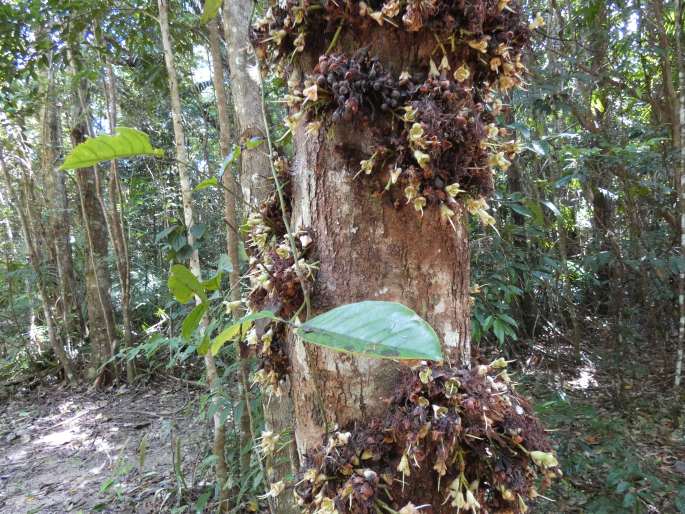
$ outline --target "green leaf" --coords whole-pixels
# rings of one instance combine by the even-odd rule
[[[135,129],[124,127],[117,127],[115,136],[105,134],[89,139],[75,147],[67,156],[60,169],[65,170],[87,168],[104,161],[137,156],[150,156],[163,157],[163,150],[153,148],[150,143],[148,135]]]
[[[115,478],[109,478],[102,483],[100,487],[100,492],[103,493],[107,491],[115,482]]]
[[[493,324],[493,331],[500,344],[504,344],[505,334],[505,325],[500,318],[495,318]]]
[[[219,289],[221,285],[222,276],[222,272],[217,272],[215,275],[208,279],[203,281],[202,285],[205,291],[215,291]]]
[[[173,233],[178,227],[177,225],[173,225],[158,233],[155,237],[155,242],[157,243],[163,240],[167,239],[167,237]]]
[[[218,261],[217,266],[218,271],[229,273],[233,271],[233,267],[230,259],[227,254],[221,254]]]
[[[270,319],[278,321],[282,321],[275,314],[274,312],[266,310],[258,311],[259,312],[249,314],[240,319],[241,322],[249,321],[253,321],[261,319]]]
[[[264,143],[264,139],[260,137],[256,136],[254,136],[245,142],[245,148],[249,150],[254,149],[258,147],[262,144]]]
[[[561,213],[559,209],[558,209],[556,205],[549,201],[543,201],[542,204],[552,211],[552,212],[557,218],[561,218]]]
[[[217,16],[218,11],[222,4],[222,0],[205,0],[204,9],[203,14],[200,20],[201,24],[206,24]]]
[[[309,320],[297,329],[297,334],[305,341],[339,351],[353,353],[377,358],[443,361],[439,338],[431,326],[409,308],[396,302],[374,301],[365,301],[357,303],[343,305]]]
[[[272,311],[265,310],[249,314],[243,317],[239,320],[233,323],[227,327],[213,339],[211,347],[211,353],[215,356],[219,352],[226,342],[230,341],[238,337],[238,336],[246,334],[251,327],[253,321],[261,319],[269,319],[281,321]]]
[[[209,350],[210,346],[210,340],[209,335],[205,334],[200,344],[197,348],[197,353],[202,356],[206,355]]]
[[[207,228],[205,224],[201,223],[198,223],[193,225],[190,229],[190,233],[197,239],[201,239],[202,237],[205,233]]]
[[[168,286],[170,291],[180,303],[185,304],[192,300],[195,294],[204,302],[208,301],[202,286],[198,280],[188,268],[181,264],[177,264],[171,267],[171,271],[168,280]]]
[[[623,500],[623,507],[627,509],[633,509],[637,502],[637,495],[632,492],[628,492],[630,493],[625,494]]]
[[[252,321],[242,321],[242,320],[228,326],[213,339],[211,345],[211,353],[214,357],[217,355],[226,342],[233,340],[242,335],[247,333],[252,324]]]
[[[545,156],[546,152],[544,148],[540,142],[536,141],[532,141],[531,144],[532,149],[537,155],[541,156]]]
[[[225,160],[223,164],[224,170],[228,165],[237,163],[237,162],[241,155],[242,151],[240,145],[234,145],[230,153]]]
[[[518,325],[516,321],[510,316],[506,314],[502,313],[500,313],[499,315],[498,313],[498,317],[503,320],[508,324],[518,328]]]
[[[217,177],[212,177],[210,178],[202,181],[194,187],[194,191],[197,192],[206,189],[210,187],[215,187],[218,185],[218,181]]]
[[[512,210],[521,215],[527,217],[532,217],[532,214],[530,210],[525,206],[519,203],[512,203],[508,205]]]
[[[170,242],[169,242],[171,247],[177,252],[187,245],[187,239],[184,235],[176,234]]]
[[[182,326],[182,336],[184,340],[189,340],[196,328],[198,327],[201,320],[207,310],[207,303],[201,303],[196,305],[193,309],[184,320]]]

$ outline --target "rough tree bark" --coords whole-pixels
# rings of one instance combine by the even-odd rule
[[[293,185],[293,228],[312,228],[315,234],[320,266],[314,287],[313,304],[315,313],[347,303],[365,300],[385,300],[401,302],[414,310],[432,325],[444,343],[443,353],[454,364],[468,364],[470,356],[469,281],[469,252],[466,219],[463,210],[454,217],[455,230],[445,226],[435,210],[426,211],[422,218],[412,209],[397,209],[382,199],[374,198],[362,181],[352,179],[359,169],[358,159],[351,162],[337,148],[351,145],[365,155],[372,153],[365,142],[374,140],[365,128],[354,126],[339,126],[327,135],[307,136],[303,127],[295,135],[296,152]],[[393,392],[401,366],[391,361],[374,360],[310,347],[311,361],[302,342],[295,342],[290,349],[297,443],[301,453],[321,444],[325,424],[318,409],[318,393],[323,401],[327,425],[344,426],[355,420],[381,415],[386,407],[384,400]],[[383,54],[385,61],[397,63],[398,55],[377,40],[372,43],[372,51]]]
[[[373,153],[374,127],[354,122],[336,124],[312,134],[302,123],[294,134],[295,156],[293,165],[292,230],[310,229],[315,235],[319,266],[312,298],[313,314],[347,303],[364,300],[398,301],[413,309],[433,326],[443,342],[443,352],[449,363],[468,366],[470,359],[469,280],[469,253],[466,217],[463,207],[455,207],[454,230],[441,219],[437,209],[428,209],[421,216],[411,207],[398,209],[385,197],[371,194],[368,184],[357,177],[360,159]],[[295,412],[295,434],[300,453],[320,445],[325,429],[382,414],[387,405],[384,401],[393,392],[402,366],[391,361],[374,360],[312,347],[308,349],[298,340],[290,346],[292,396]],[[343,34],[336,49],[351,55],[364,45],[370,55],[378,56],[385,68],[398,77],[403,70],[419,68],[429,61],[435,38],[373,27],[365,33]],[[304,56],[302,74],[310,73],[318,54]],[[412,51],[398,53],[396,48],[408,48]]]
[[[195,276],[201,279],[201,272],[198,252],[194,244],[195,240],[191,229],[195,223],[190,175],[189,170],[189,160],[185,142],[185,135],[182,123],[182,114],[178,78],[174,58],[174,53],[169,30],[169,10],[167,0],[158,0],[160,30],[170,92],[171,112],[174,131],[175,150],[181,190],[184,219],[187,231],[188,244],[193,248],[190,259],[190,268]],[[213,453],[216,459],[216,475],[221,491],[221,510],[226,507],[227,492],[225,488],[227,480],[227,468],[225,454],[225,429],[221,417],[221,409],[217,408],[213,418],[214,427],[213,444]],[[219,394],[220,384],[215,363],[211,352],[207,352],[204,358],[207,374],[207,380],[212,394]],[[205,316],[202,322],[203,327],[207,327],[207,321]],[[218,401],[217,397],[213,401]]]
[[[288,276],[297,275],[308,317],[354,301],[381,300],[403,303],[432,325],[439,337],[444,363],[420,370],[397,361],[373,359],[306,344],[290,333],[284,370],[291,377],[297,446],[308,467],[295,490],[307,512],[374,512],[383,508],[389,511],[449,513],[461,508],[477,510],[484,502],[502,503],[478,485],[499,481],[498,473],[465,479],[465,468],[496,469],[479,453],[466,465],[464,458],[468,444],[435,428],[443,422],[456,431],[470,431],[462,412],[473,410],[477,402],[466,398],[464,408],[441,407],[415,392],[431,382],[432,373],[457,373],[480,382],[493,367],[506,366],[505,360],[470,370],[469,261],[467,211],[478,215],[485,225],[493,222],[483,197],[492,191],[492,168],[506,170],[518,148],[496,123],[503,107],[499,96],[521,83],[521,51],[529,39],[529,23],[523,23],[519,3],[429,1],[401,2],[392,0],[376,3],[330,2],[308,8],[294,2],[275,3],[254,25],[259,54],[288,71],[290,118],[295,153],[287,177],[292,216],[284,225],[290,243]],[[290,301],[293,278],[284,278],[281,245],[260,266],[271,272],[258,277],[252,295],[254,306],[277,304],[281,315],[299,315],[300,296],[294,306],[280,307]],[[307,249],[306,258],[318,262],[318,271],[312,284],[304,284],[297,248],[291,238],[303,233],[311,234],[313,249]],[[258,228],[251,247],[261,251],[263,231],[281,233],[268,206],[261,213],[267,229]],[[485,403],[471,421],[482,423],[486,431],[494,426]],[[399,448],[376,450],[369,448],[373,439],[392,445],[406,436]],[[456,467],[447,492],[439,484],[451,464]],[[424,437],[436,443],[435,455],[418,441]],[[516,499],[512,492],[501,486],[502,501]],[[411,475],[414,491],[405,493],[404,479]],[[391,506],[373,496],[382,488]],[[513,408],[514,416],[525,416],[525,407]],[[280,209],[287,209],[279,188]],[[446,411],[460,413],[448,421]],[[554,456],[545,453],[547,461],[554,466]],[[519,494],[533,496],[528,487]],[[461,391],[467,379],[454,386]],[[539,16],[531,27],[544,23]],[[514,512],[528,509],[522,504]]]
[[[41,136],[42,153],[41,158],[41,164],[46,191],[48,207],[48,222],[56,257],[56,262],[59,279],[60,295],[62,303],[61,311],[67,344],[71,335],[72,316],[74,311],[78,317],[80,330],[84,325],[81,311],[79,307],[70,240],[70,228],[71,224],[65,180],[65,174],[58,169],[59,162],[62,156],[62,137],[60,120],[54,90],[53,66],[48,69],[45,105],[42,113]]]

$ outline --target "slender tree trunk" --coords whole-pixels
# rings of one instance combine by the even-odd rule
[[[62,156],[61,126],[54,91],[54,79],[52,65],[48,71],[46,96],[43,113],[41,138],[42,150],[42,166],[48,206],[48,223],[53,242],[59,281],[60,296],[62,303],[62,319],[64,332],[68,346],[71,334],[73,311],[82,319],[81,311],[78,305],[70,239],[70,219],[68,207],[64,173],[58,170],[58,164]],[[79,326],[83,327],[82,320]]]
[[[87,303],[89,336],[94,355],[91,374],[96,378],[95,385],[100,385],[109,378],[105,376],[107,367],[102,367],[113,355],[116,344],[114,317],[111,299],[111,281],[107,264],[108,250],[108,230],[103,205],[101,183],[102,176],[97,167],[77,169],[76,176],[84,231],[87,249],[86,254],[86,299]],[[73,96],[73,108],[71,138],[73,147],[83,142],[91,135],[87,86],[82,79],[74,83]],[[77,45],[72,43],[68,47],[68,57],[71,70],[75,76],[80,69],[80,55]]]
[[[562,285],[563,297],[566,303],[564,310],[568,309],[568,314],[570,318],[572,329],[572,338],[576,359],[580,362],[581,354],[581,335],[577,315],[575,303],[573,296],[568,267],[568,236],[562,220],[557,220],[557,227],[559,239],[558,244],[561,267],[561,272],[563,275],[563,281]],[[565,318],[564,312],[559,312],[559,317]]]
[[[680,136],[678,140],[678,169],[677,173],[678,195],[678,201],[681,224],[680,254],[682,259],[685,255],[685,56],[683,52],[683,32],[682,19],[685,7],[683,0],[679,0],[677,4],[676,17],[676,53],[679,81],[679,114]],[[679,324],[677,352],[676,359],[675,386],[680,387],[682,380],[683,357],[685,344],[685,269],[681,266],[678,284]]]
[[[659,61],[662,74],[662,81],[665,104],[672,137],[673,147],[678,151],[681,146],[681,122],[679,100],[679,95],[674,86],[675,81],[673,75],[669,49],[672,49],[667,32],[663,10],[663,0],[652,0],[651,4],[655,21],[654,26],[656,30],[657,41],[660,49],[659,56]],[[679,37],[678,30],[682,31],[682,27],[676,26],[676,60],[680,55],[679,45],[681,45]],[[676,17],[676,24],[679,25],[683,21]],[[677,62],[678,70],[680,70],[680,64]],[[680,2],[678,2],[678,9],[680,9]],[[678,187],[677,181],[675,186]]]
[[[201,272],[198,252],[195,246],[195,239],[192,233],[192,228],[195,222],[192,199],[192,191],[188,167],[189,160],[185,144],[185,136],[182,121],[181,103],[173,49],[169,32],[168,7],[167,0],[158,0],[159,14],[159,21],[170,92],[171,112],[174,131],[176,158],[180,181],[184,217],[187,233],[188,244],[193,248],[190,260],[190,269],[196,277],[201,278]],[[216,459],[216,473],[221,491],[222,509],[226,506],[223,501],[227,478],[227,469],[224,449],[225,445],[225,431],[221,416],[220,407],[213,416],[214,430],[213,452]],[[204,358],[207,374],[207,379],[212,394],[218,394],[220,387],[220,383],[213,356],[208,351]],[[207,322],[205,317],[202,323],[206,330]]]
[[[238,230],[239,220],[237,215],[236,204],[238,189],[230,165],[223,170],[222,181],[224,189],[224,212],[226,227],[226,249],[232,269],[229,273],[230,301],[237,301],[241,300],[239,251],[239,234]],[[226,91],[224,85],[224,68],[221,56],[221,39],[219,33],[218,21],[214,19],[208,25],[211,58],[212,64],[212,79],[215,91],[219,126],[219,144],[222,161],[229,155],[231,143],[230,124],[228,113],[228,105]],[[221,441],[215,440],[216,451],[223,451],[223,440],[225,427],[221,426]],[[227,501],[230,495],[228,490],[225,486],[221,492],[220,501],[227,507]],[[246,366],[245,360],[241,357],[241,366]],[[250,431],[243,433],[243,437],[249,437]],[[249,453],[245,453],[249,458]]]
[[[50,344],[63,370],[66,382],[75,382],[75,376],[68,357],[58,336],[53,315],[52,306],[50,305],[45,276],[40,262],[40,258],[34,241],[30,206],[26,204],[24,195],[16,193],[8,170],[5,162],[2,147],[0,147],[0,167],[7,186],[8,193],[18,215],[21,223],[30,264],[37,277],[38,293],[41,301],[49,338]]]
[[[258,77],[258,69],[249,39],[250,20],[254,5],[252,0],[231,0],[225,2],[223,8],[223,18],[224,34],[228,48],[228,59],[231,81],[231,89],[239,132],[238,139],[242,142],[253,137],[265,138],[265,130],[261,108],[261,95]],[[269,157],[261,147],[256,150],[242,153],[242,172],[240,180],[245,202],[255,210],[273,189],[270,171]]]
[[[230,285],[230,297],[232,301],[240,300],[241,296],[240,285],[240,270],[238,258],[238,252],[239,234],[238,230],[239,220],[237,215],[236,202],[238,195],[238,188],[231,169],[227,167],[224,171],[222,178],[224,190],[224,213],[226,225],[226,242],[227,252],[233,269],[229,275]],[[212,64],[212,78],[215,90],[219,125],[219,143],[222,160],[230,153],[231,144],[230,123],[228,112],[228,101],[224,84],[224,69],[221,56],[221,42],[217,20],[215,19],[208,24],[209,39]]]
[[[265,137],[266,131],[262,107],[261,83],[258,76],[251,76],[249,70],[252,65],[256,74],[258,70],[249,37],[250,18],[253,8],[253,0],[232,0],[224,3],[223,12],[223,23],[228,51],[232,97],[240,132],[241,141],[254,137]],[[273,189],[273,181],[270,171],[269,156],[262,145],[256,149],[243,152],[241,162],[241,178],[242,196],[253,211],[262,203]],[[268,397],[264,399],[263,406],[266,429],[278,434],[287,435],[291,433],[294,426],[294,409],[289,393],[278,397]],[[295,471],[300,466],[294,439],[291,444],[287,444],[278,454],[271,456],[270,475],[268,479],[271,483],[279,481]],[[281,495],[277,500],[279,513],[286,514],[297,512],[297,508],[291,495]],[[290,381],[287,376],[282,387],[286,392],[290,390]],[[242,464],[243,470],[247,468],[249,461],[245,460]]]
[[[116,265],[122,292],[121,304],[124,334],[124,347],[129,348],[133,345],[133,338],[130,309],[131,297],[131,279],[128,243],[126,236],[125,228],[121,213],[124,207],[116,160],[112,160],[110,164],[108,193],[109,199],[107,217],[110,236],[115,253]],[[111,134],[115,134],[117,116],[116,79],[113,68],[107,55],[104,71],[105,95],[107,101],[109,129]],[[127,381],[131,384],[136,377],[132,359],[126,359],[126,367]]]

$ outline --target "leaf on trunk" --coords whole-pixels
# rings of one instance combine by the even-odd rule
[[[343,305],[309,320],[297,329],[297,334],[308,342],[339,351],[363,355],[369,357],[403,360],[426,360],[439,361],[443,360],[439,339],[433,328],[411,309],[399,303],[382,301],[366,301],[357,303]]]
[[[153,148],[150,143],[148,135],[138,130],[125,127],[117,127],[115,136],[105,134],[89,139],[75,147],[67,156],[60,169],[65,170],[85,168],[93,166],[101,162],[122,158],[142,156],[150,156],[163,157],[163,150]]]

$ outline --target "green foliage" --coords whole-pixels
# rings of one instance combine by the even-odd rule
[[[683,488],[672,482],[667,481],[659,469],[660,464],[655,455],[640,450],[639,446],[647,441],[633,438],[634,421],[603,410],[591,404],[569,399],[562,394],[542,403],[536,408],[546,426],[556,427],[559,444],[557,451],[565,475],[568,479],[555,486],[554,495],[558,503],[542,512],[557,512],[561,509],[580,508],[584,511],[600,514],[641,513],[656,512],[655,507],[671,500],[667,505],[682,512],[677,499]],[[644,418],[638,432],[644,437],[658,430],[655,419]],[[581,437],[560,437],[565,430],[570,430]],[[657,412],[644,413],[649,417]]]
[[[270,319],[280,321],[272,311],[261,311],[243,317],[239,320],[231,324],[223,330],[212,340],[210,350],[213,356],[216,356],[227,342],[240,339],[245,336],[251,327],[253,322],[259,319]]]
[[[148,135],[135,129],[123,127],[117,127],[115,136],[105,134],[89,139],[75,147],[67,156],[60,169],[65,170],[85,168],[93,166],[101,162],[123,158],[142,156],[148,156],[163,157],[163,150],[153,148],[150,143]]]
[[[206,24],[217,16],[217,14],[224,0],[205,0],[203,12],[200,21],[202,25]]]
[[[207,298],[204,287],[191,271],[185,265],[177,264],[171,267],[168,282],[168,286],[170,291],[174,296],[176,300],[183,304],[185,304],[192,300],[197,295],[203,303],[207,303]]]
[[[309,320],[297,329],[297,334],[305,341],[339,351],[358,354],[375,358],[441,361],[443,359],[439,339],[433,329],[412,310],[401,304],[393,302],[365,301],[338,307]]]
[[[208,309],[206,301],[195,306],[191,312],[184,320],[182,326],[182,337],[187,340],[191,337],[192,333],[196,330]]]

